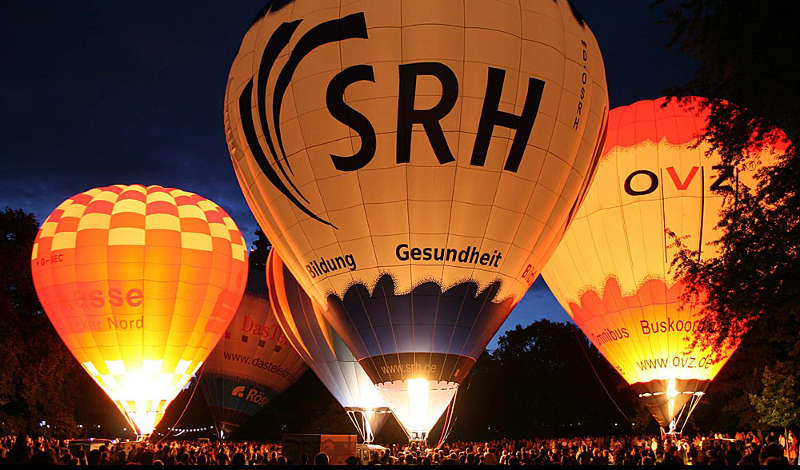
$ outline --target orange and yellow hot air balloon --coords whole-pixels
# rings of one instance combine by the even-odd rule
[[[542,273],[545,280],[559,302],[604,356],[634,388],[660,425],[675,431],[684,423],[710,383],[733,352],[733,346],[717,351],[692,346],[698,326],[697,307],[680,301],[686,286],[669,271],[676,250],[666,230],[674,232],[688,247],[699,250],[703,259],[715,257],[719,248],[711,243],[720,236],[716,229],[725,197],[733,198],[738,181],[752,188],[753,170],[745,171],[723,166],[717,152],[707,156],[708,143],[693,147],[706,127],[708,113],[700,111],[700,97],[683,104],[662,98],[613,109],[610,113],[607,137],[596,175],[573,222]],[[763,165],[775,160],[768,148],[760,156]]]
[[[150,434],[163,415],[165,408],[192,376],[215,346],[234,315],[242,296],[247,277],[247,253],[245,241],[235,223],[222,208],[213,202],[190,192],[157,186],[116,185],[88,190],[69,198],[54,210],[40,228],[32,251],[32,273],[37,293],[50,320],[72,354],[115,403],[141,436]]]

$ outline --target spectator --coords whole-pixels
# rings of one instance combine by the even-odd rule
[[[325,466],[329,465],[329,460],[328,455],[323,452],[320,452],[315,456],[314,461],[314,465],[317,466]]]
[[[236,466],[242,466],[247,465],[247,460],[246,462],[245,455],[241,452],[236,452],[231,460],[231,465]]]
[[[32,452],[30,448],[30,438],[26,435],[18,435],[16,439],[13,447],[8,454],[7,463],[12,464],[18,464],[27,463],[30,459],[32,455]]]

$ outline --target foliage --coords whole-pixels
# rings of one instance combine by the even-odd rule
[[[739,169],[758,167],[760,150],[774,145],[778,154],[777,165],[759,170],[755,188],[741,188],[726,203],[720,223],[719,257],[701,261],[696,253],[675,240],[680,249],[673,263],[676,274],[690,285],[685,300],[702,305],[700,315],[705,321],[700,340],[702,344],[718,347],[726,343],[735,344],[744,339],[770,344],[746,375],[762,368],[767,361],[789,361],[796,369],[800,360],[800,343],[796,334],[800,325],[800,195],[798,189],[800,164],[794,143],[800,136],[800,98],[796,84],[800,63],[793,59],[797,36],[795,19],[800,12],[800,4],[793,2],[755,2],[747,0],[660,0],[654,3],[666,10],[668,20],[674,27],[673,46],[696,60],[699,66],[692,80],[669,91],[675,97],[693,95],[711,98],[702,106],[710,112],[709,124],[702,138],[721,156],[723,164]]]
[[[38,224],[33,215],[19,210],[7,209],[0,213],[0,257],[3,261],[3,268],[0,272],[0,356],[3,362],[0,372],[0,434],[8,432],[44,433],[59,436],[74,436],[83,432],[76,426],[88,416],[84,411],[89,408],[104,409],[113,414],[117,411],[73,358],[56,333],[40,305],[34,289],[30,267],[30,258],[34,239],[38,230]],[[40,421],[46,421],[42,427]]]
[[[484,438],[607,434],[611,430],[629,433],[632,429],[628,418],[637,414],[638,406],[635,396],[625,382],[573,324],[541,320],[524,327],[518,326],[499,338],[499,347],[492,353],[481,357],[460,391],[455,411],[457,419],[452,436],[453,440]],[[595,371],[614,399],[628,417],[624,417],[609,398],[595,375]]]
[[[797,371],[789,364],[779,361],[774,368],[768,367],[764,369],[762,377],[763,388],[760,394],[750,394],[750,400],[760,416],[760,421],[769,426],[786,428],[800,423],[800,394],[798,390]]]
[[[758,415],[749,400],[749,394],[761,388],[761,376],[764,366],[765,359],[776,355],[774,344],[763,341],[755,335],[745,335],[739,347],[709,386],[704,397],[695,411],[689,424],[705,431],[711,430],[726,432],[734,432],[744,430],[753,430],[762,428]]]
[[[253,243],[253,248],[249,254],[249,262],[251,267],[256,267],[260,269],[266,269],[267,258],[271,249],[271,243],[265,234],[260,228],[254,234],[258,237]]]
[[[31,431],[37,428],[39,421],[46,418],[47,424],[66,430],[74,430],[76,423],[70,409],[62,403],[64,399],[77,399],[74,387],[66,386],[71,374],[76,373],[76,364],[55,334],[40,305],[35,293],[30,270],[30,254],[38,226],[34,217],[19,210],[6,209],[0,216],[0,255],[5,267],[0,273],[0,353],[4,366],[0,370],[0,414],[10,430],[21,431]]]
[[[673,37],[670,45],[697,61],[698,67],[691,81],[672,90],[678,96],[691,94],[713,98],[725,99],[739,106],[719,107],[712,114],[712,131],[726,149],[735,150],[733,144],[750,139],[753,130],[758,137],[770,132],[775,124],[786,132],[792,140],[796,141],[800,115],[800,103],[797,99],[796,78],[800,72],[800,65],[794,58],[797,39],[796,21],[800,8],[796,2],[757,2],[749,0],[659,0],[654,3],[664,9],[669,23],[673,26]]]

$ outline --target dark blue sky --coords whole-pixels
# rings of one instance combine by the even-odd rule
[[[73,1],[65,2],[6,2],[0,7],[2,51],[0,55],[0,142],[0,208],[7,206],[33,212],[41,222],[64,198],[93,187],[119,183],[161,184],[196,192],[219,203],[234,217],[249,242],[257,226],[239,190],[227,151],[222,124],[223,95],[229,66],[238,49],[241,37],[264,1],[201,2],[197,1]],[[667,87],[688,80],[694,66],[667,46],[671,29],[659,22],[661,15],[643,0],[573,0],[596,35],[603,52],[612,107],[661,96]],[[539,279],[507,321],[502,330],[543,318],[560,321],[569,319]]]

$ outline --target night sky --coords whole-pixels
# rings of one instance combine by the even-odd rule
[[[250,243],[257,226],[240,191],[227,150],[222,123],[223,99],[228,70],[245,31],[264,1],[201,2],[197,1],[73,1],[65,2],[4,2],[0,11],[3,17],[0,86],[2,153],[0,159],[0,210],[6,206],[34,213],[40,222],[64,199],[93,187],[121,183],[171,186],[195,192],[220,204],[231,214]],[[604,54],[611,108],[663,95],[664,89],[689,79],[694,65],[666,46],[672,29],[658,20],[664,15],[643,0],[573,0],[595,34]],[[543,318],[560,321],[569,319],[540,278],[507,320],[502,330]]]

